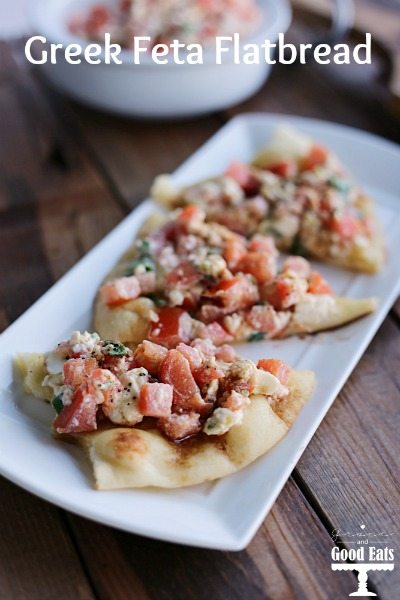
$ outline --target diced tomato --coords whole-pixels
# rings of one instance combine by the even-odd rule
[[[200,391],[192,374],[189,362],[178,350],[170,350],[167,355],[161,366],[159,376],[162,382],[172,385],[174,390],[173,397],[173,410],[177,412],[192,410],[200,412],[207,406],[200,394]]]
[[[251,215],[257,219],[263,219],[267,215],[268,209],[268,205],[266,200],[263,196],[259,195],[252,198],[244,201],[243,206],[244,210],[246,211],[247,215]]]
[[[192,347],[196,348],[198,350],[205,356],[214,356],[216,352],[216,348],[212,341],[208,338],[202,339],[198,338],[191,342]]]
[[[152,375],[158,375],[161,365],[167,354],[168,350],[164,347],[147,340],[145,340],[140,344],[138,345],[134,353],[134,359],[136,366],[143,367]]]
[[[138,405],[139,410],[143,415],[153,417],[166,417],[170,415],[171,411],[173,396],[173,389],[171,385],[163,383],[146,383],[141,387]]]
[[[283,276],[278,278],[269,286],[265,288],[263,296],[275,309],[280,310],[286,309],[292,306],[301,299],[301,298],[306,291],[303,287],[304,280]]]
[[[336,216],[331,219],[328,224],[330,230],[335,232],[344,239],[350,239],[360,232],[362,228],[362,223],[354,217],[350,215],[343,215],[341,216]]]
[[[223,256],[226,261],[228,266],[230,269],[235,268],[239,261],[245,256],[246,252],[246,243],[245,239],[239,236],[235,236],[227,240],[224,247]]]
[[[52,426],[57,433],[70,433],[89,432],[97,429],[96,413],[98,404],[96,398],[96,394],[89,391],[87,384],[84,384],[75,391],[70,404],[65,405],[54,421]]]
[[[240,186],[248,196],[254,195],[259,191],[260,187],[260,181],[252,171],[250,167],[246,164],[234,161],[229,166],[225,173],[225,175],[230,177],[234,179]]]
[[[115,375],[119,375],[131,369],[134,365],[134,361],[133,356],[130,355],[122,357],[106,355],[102,362],[102,368],[106,369],[110,371]]]
[[[313,294],[332,294],[332,288],[322,276],[319,272],[312,271],[309,277],[308,284],[308,293]]]
[[[121,384],[118,379],[110,370],[98,368],[92,371],[88,379],[87,386],[89,393],[95,396],[97,403],[100,404],[104,402],[108,402],[115,392],[116,393],[121,388]]]
[[[157,423],[158,426],[169,439],[176,440],[181,440],[197,433],[201,430],[200,414],[194,412],[190,412],[185,414],[173,414],[168,417],[159,419]]]
[[[158,322],[151,322],[148,336],[149,340],[162,345],[168,348],[173,348],[181,342],[186,343],[190,341],[192,332],[192,319],[188,313],[178,307],[166,307],[158,310]]]
[[[217,359],[227,363],[229,363],[233,362],[239,358],[235,351],[233,347],[227,344],[223,344],[223,345],[216,349],[215,356]]]
[[[72,358],[65,362],[63,369],[64,380],[65,384],[74,386],[78,386],[89,376],[92,371],[98,367],[97,359],[93,358]]]
[[[200,309],[198,314],[198,318],[204,323],[210,323],[215,321],[224,317],[227,311],[223,308],[216,306],[213,304],[203,304]]]
[[[183,343],[177,344],[176,350],[180,352],[188,360],[191,370],[193,371],[197,369],[201,366],[202,362],[202,356],[200,351],[196,348]]]
[[[311,170],[318,166],[322,165],[326,162],[328,155],[328,151],[323,147],[317,144],[314,144],[311,149],[308,155],[303,159],[302,166],[303,170]]]
[[[257,286],[251,282],[249,278],[237,276],[229,280],[223,281],[208,290],[204,293],[204,297],[212,299],[217,305],[224,307],[227,311],[232,312],[245,308],[257,301],[259,297]]]
[[[89,34],[95,34],[109,22],[110,17],[110,13],[109,9],[105,6],[99,4],[92,7],[91,11],[86,22],[86,32]]]
[[[257,368],[261,369],[270,373],[277,377],[282,384],[282,385],[286,385],[288,381],[291,370],[286,363],[278,359],[260,359],[257,364]]]
[[[250,311],[246,315],[246,321],[255,331],[265,333],[272,337],[273,337],[285,327],[290,318],[290,315],[285,315],[284,313],[278,314],[272,306],[257,305],[252,307]]]
[[[210,339],[212,343],[217,346],[233,341],[233,338],[220,323],[216,322],[212,322],[205,326],[199,333],[200,337]]]
[[[276,248],[274,239],[270,236],[260,235],[256,235],[248,242],[248,250],[252,252],[257,252],[265,254],[269,256],[277,257],[278,253]]]
[[[136,276],[131,276],[129,277],[122,277],[106,283],[100,288],[100,294],[107,305],[112,306],[117,306],[134,299],[140,295],[141,291],[139,282]]]
[[[193,374],[196,381],[200,386],[206,385],[210,383],[214,380],[220,379],[224,377],[224,372],[219,366],[215,365],[205,365],[196,370],[195,370]]]
[[[298,256],[289,256],[284,262],[282,266],[282,271],[286,272],[290,271],[295,273],[301,277],[307,278],[310,274],[311,270],[311,265],[307,260],[302,257]]]
[[[156,274],[153,270],[148,272],[141,273],[134,275],[138,280],[140,287],[140,292],[143,294],[149,294],[155,291],[157,286],[156,281]]]
[[[167,274],[166,279],[166,285],[167,289],[189,289],[200,281],[202,276],[196,268],[191,262],[187,261],[183,261]]]
[[[181,210],[178,215],[177,222],[181,225],[187,230],[192,224],[196,223],[200,223],[204,220],[205,216],[202,210],[198,206],[194,205],[188,205]]]
[[[266,165],[265,169],[281,177],[292,177],[296,175],[297,169],[296,165],[294,161],[283,161]]]
[[[243,394],[239,393],[234,390],[232,390],[227,396],[224,400],[221,405],[224,408],[234,411],[240,410],[246,407],[250,402],[248,397]]]
[[[259,284],[268,283],[275,277],[277,269],[276,262],[274,257],[269,257],[262,253],[258,252],[248,252],[239,262],[233,272],[241,272],[253,275]]]

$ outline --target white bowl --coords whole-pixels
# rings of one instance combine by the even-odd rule
[[[179,65],[172,63],[165,65],[157,65],[148,57],[143,58],[140,65],[133,64],[131,51],[123,50],[120,57],[124,64],[107,64],[91,65],[85,62],[73,65],[67,63],[60,53],[56,66],[48,63],[41,66],[49,80],[59,89],[79,101],[97,108],[128,116],[168,118],[190,116],[227,108],[244,100],[256,92],[266,80],[271,67],[263,61],[256,65],[224,63],[216,65],[214,53],[204,52],[204,65]],[[86,42],[69,33],[67,23],[72,14],[93,4],[93,0],[43,0],[34,4],[32,11],[32,22],[35,32],[46,37],[48,42],[66,45],[78,42],[84,47]],[[275,43],[279,32],[285,33],[291,21],[291,10],[287,0],[262,0],[263,22],[256,34],[242,39],[243,43],[261,43],[266,38]]]

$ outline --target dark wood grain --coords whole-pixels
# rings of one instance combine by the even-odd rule
[[[349,572],[340,578],[330,570],[330,555],[332,540],[312,511],[295,483],[291,481],[287,484],[267,519],[246,551],[235,553],[212,551],[190,548],[154,541],[101,527],[80,519],[72,518],[75,535],[101,598],[117,600],[141,598],[210,600],[240,600],[244,598],[255,600],[266,598],[278,600],[337,598],[345,597],[354,589],[355,579]],[[104,547],[110,550],[104,555]]]
[[[67,529],[60,518],[59,509],[23,491],[4,479],[0,478],[1,511],[0,520],[0,600],[52,600],[56,599],[67,600],[74,598],[78,600],[91,600],[95,598]]]

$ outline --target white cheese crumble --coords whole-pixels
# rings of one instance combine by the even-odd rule
[[[103,409],[107,417],[114,423],[118,424],[133,425],[143,420],[143,416],[138,407],[138,398],[140,394],[140,390],[143,385],[148,382],[148,371],[143,367],[130,370],[120,376],[120,380],[124,388],[118,394],[114,394],[112,400],[103,405]]]
[[[78,331],[74,331],[71,336],[69,342],[73,353],[79,354],[80,353],[85,354],[89,354],[99,350],[100,348],[99,342],[101,337],[96,333],[90,333],[86,331],[82,332]]]
[[[285,397],[288,393],[288,389],[280,383],[277,377],[270,373],[261,369],[257,369],[255,376],[253,380],[253,386],[252,393],[256,395],[270,396],[279,397]]]
[[[204,433],[208,435],[221,435],[230,430],[233,426],[241,423],[243,419],[243,410],[232,411],[225,408],[217,408],[207,420],[203,428]]]

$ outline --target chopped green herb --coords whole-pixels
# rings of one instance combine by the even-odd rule
[[[142,257],[143,256],[150,254],[150,244],[149,240],[145,239],[138,241],[138,247],[139,253]]]
[[[62,399],[63,397],[63,392],[59,393],[56,397],[55,396],[51,402],[52,407],[53,407],[57,414],[58,416],[64,407]]]
[[[128,348],[123,345],[123,344],[116,342],[115,342],[108,340],[104,340],[103,343],[103,349],[106,354],[110,356],[117,357],[122,357],[127,355],[128,353]]]
[[[166,299],[156,295],[157,294],[152,294],[150,293],[145,296],[150,299],[154,302],[157,307],[163,307],[167,305],[168,303]]]
[[[260,341],[265,339],[265,333],[261,332],[257,332],[255,333],[251,333],[253,334],[249,335],[248,340],[249,342]]]
[[[296,235],[294,239],[290,248],[290,252],[294,254],[303,256],[307,256],[308,252],[304,245],[302,243],[299,235]]]
[[[155,271],[156,266],[154,260],[149,256],[142,256],[132,261],[132,262],[125,272],[125,276],[129,276],[133,275],[138,267],[143,267],[146,272],[150,272]]]
[[[328,184],[340,192],[345,193],[349,190],[349,183],[345,180],[337,176],[333,176],[328,180]]]

